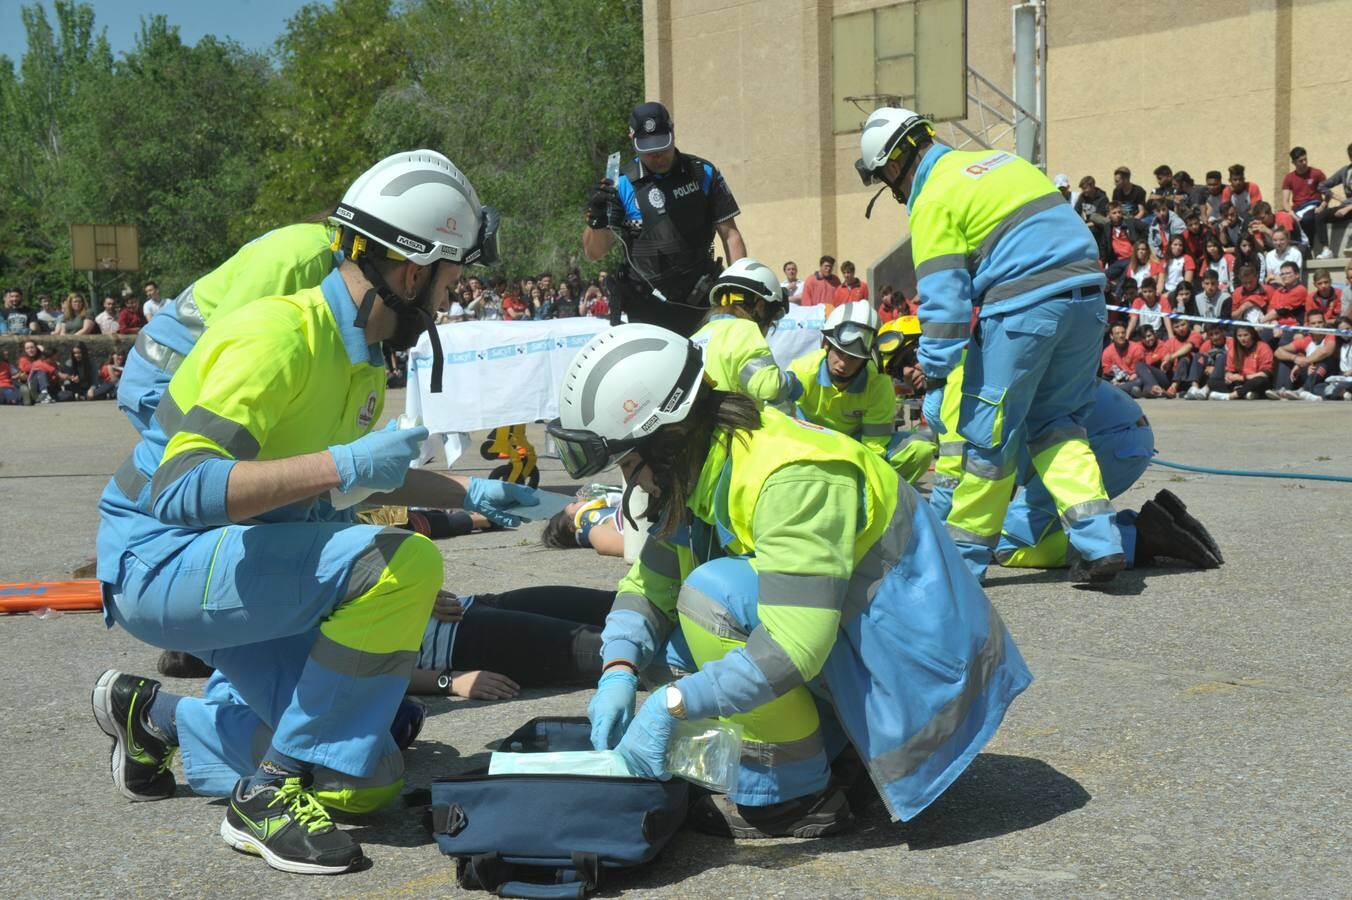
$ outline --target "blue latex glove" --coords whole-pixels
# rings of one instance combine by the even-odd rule
[[[419,456],[421,443],[427,439],[429,431],[421,426],[400,430],[397,420],[392,420],[384,429],[369,433],[348,444],[329,447],[329,451],[334,460],[340,480],[339,491],[346,492],[357,486],[377,491],[392,491],[403,485],[410,463]]]
[[[513,507],[531,507],[540,504],[535,489],[527,486],[494,479],[471,477],[463,507],[467,511],[480,513],[498,525],[508,527],[517,527],[523,523],[523,519],[506,511]]]
[[[606,750],[615,748],[633,719],[638,678],[626,669],[617,667],[604,673],[598,683],[597,690],[588,706],[588,717],[591,723],[591,740],[594,750]]]
[[[677,720],[668,711],[666,706],[665,689],[660,689],[649,697],[626,731],[616,750],[634,774],[664,780],[672,777],[666,766],[666,755],[671,736]]]
[[[945,386],[928,390],[925,394],[922,406],[922,413],[928,425],[935,434],[942,434],[946,432],[941,417],[941,411]]]

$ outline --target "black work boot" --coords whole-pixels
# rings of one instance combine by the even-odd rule
[[[1148,564],[1160,558],[1167,558],[1185,562],[1199,569],[1216,568],[1221,564],[1208,547],[1193,531],[1177,522],[1163,504],[1151,500],[1144,504],[1138,514],[1136,522],[1136,541],[1135,560],[1138,565]]]
[[[1224,557],[1214,539],[1204,525],[1187,511],[1187,507],[1181,499],[1167,489],[1161,489],[1154,498],[1155,502],[1160,505],[1179,526],[1185,529],[1205,545],[1218,564],[1224,564]]]
[[[1105,584],[1112,581],[1125,566],[1125,555],[1118,553],[1092,560],[1086,560],[1077,554],[1072,554],[1069,573],[1069,580],[1074,583],[1083,584]]]
[[[698,831],[716,836],[746,839],[780,837],[816,838],[840,833],[852,825],[853,819],[845,792],[840,786],[830,786],[824,791],[766,806],[748,806],[734,803],[724,794],[707,794],[699,797],[691,804],[688,821]]]

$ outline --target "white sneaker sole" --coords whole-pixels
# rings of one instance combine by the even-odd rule
[[[276,855],[250,833],[235,829],[226,818],[221,821],[220,834],[226,843],[238,851],[260,857],[272,868],[294,874],[319,875],[332,875],[345,873],[356,867],[362,861],[361,856],[354,863],[341,866],[331,866],[287,860]]]

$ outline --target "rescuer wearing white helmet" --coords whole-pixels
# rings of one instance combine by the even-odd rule
[[[832,780],[831,758],[843,750],[824,735],[846,736],[895,817],[908,820],[925,808],[962,772],[996,730],[1008,705],[1032,680],[1013,641],[928,506],[876,455],[845,435],[788,417],[739,393],[717,390],[705,377],[701,353],[692,342],[652,325],[617,326],[593,338],[573,360],[560,393],[560,418],[549,426],[570,476],[582,480],[618,464],[628,482],[641,484],[651,496],[652,536],[623,580],[603,633],[603,673],[588,710],[595,748],[616,748],[635,773],[666,778],[665,753],[676,720],[724,716],[742,725],[744,742],[737,788],[728,796],[703,796],[692,806],[690,821],[697,829],[727,837],[824,836],[848,827],[851,816],[844,783]],[[687,675],[653,694],[634,716],[638,673],[664,651],[677,627],[688,644]]]
[[[745,257],[729,265],[721,274],[709,294],[710,311],[692,340],[703,351],[706,377],[720,390],[738,391],[765,403],[777,404],[794,401],[803,390],[792,374],[778,368],[765,335],[788,310],[786,292],[771,269],[759,261]]]
[[[189,783],[198,794],[230,795],[220,833],[228,843],[286,871],[305,874],[345,872],[363,861],[361,846],[332,823],[324,806],[367,812],[398,795],[403,763],[390,732],[442,577],[443,560],[434,543],[411,532],[361,525],[323,500],[331,492],[374,491],[373,503],[464,506],[513,524],[510,508],[539,502],[527,487],[409,469],[427,429],[371,429],[383,415],[385,380],[381,343],[407,347],[431,324],[433,311],[466,264],[493,254],[490,218],[462,173],[440,153],[416,151],[386,158],[353,184],[335,211],[334,257],[315,252],[313,269],[330,268],[317,282],[284,295],[248,296],[226,283],[207,314],[191,289],[175,305],[180,358],[132,457],[119,469],[99,501],[98,576],[104,586],[105,618],[147,643],[194,653],[217,669],[202,699],[172,696],[153,680],[108,670],[91,696],[97,724],[113,739],[112,774],[117,789],[131,800],[164,799],[177,788],[169,762],[180,746]],[[300,277],[238,270],[239,278]],[[311,229],[294,235],[298,247],[316,238]]]
[[[906,480],[914,482],[928,469],[928,458],[917,457],[913,451],[929,442],[922,436],[895,431],[896,397],[891,378],[880,367],[874,347],[880,325],[877,313],[866,299],[836,306],[825,322],[821,348],[794,361],[789,367],[803,388],[796,401],[799,417],[853,437],[893,465]]]
[[[887,106],[871,113],[863,128],[856,167],[866,186],[881,181],[908,210],[922,326],[918,358],[927,378],[925,417],[944,443],[941,409],[947,391],[960,391],[957,432],[968,444],[947,525],[971,571],[980,578],[991,561],[1016,478],[1018,448],[1025,444],[1063,522],[1076,559],[1070,575],[1075,581],[1109,581],[1126,561],[1099,469],[1083,426],[1093,402],[1095,365],[1105,323],[1104,280],[1094,240],[1045,174],[1009,151],[960,152],[935,142],[932,122],[911,110]],[[967,350],[961,384],[949,382]]]

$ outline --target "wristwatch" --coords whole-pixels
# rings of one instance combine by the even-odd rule
[[[946,377],[934,377],[927,374],[925,380],[925,386],[927,391],[932,391],[943,387],[946,383]]]
[[[673,684],[666,687],[666,707],[669,714],[678,719],[686,719],[686,713],[683,696],[678,688]]]

